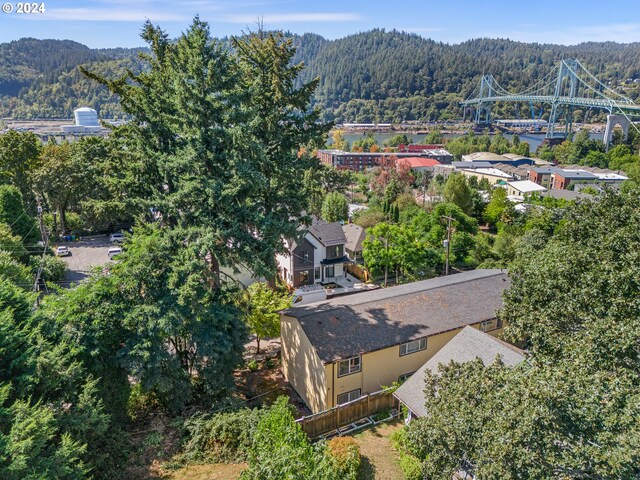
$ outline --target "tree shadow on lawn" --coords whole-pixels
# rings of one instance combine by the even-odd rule
[[[375,465],[371,462],[369,458],[365,456],[361,456],[361,463],[360,468],[358,474],[358,480],[375,480],[376,476],[376,469]]]

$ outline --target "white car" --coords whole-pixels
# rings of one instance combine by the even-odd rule
[[[109,259],[113,259],[113,257],[123,252],[122,248],[118,247],[110,247],[108,250],[108,255]]]
[[[120,243],[124,242],[125,238],[125,237],[123,233],[116,232],[118,233],[112,233],[110,236],[110,241],[113,243]]]
[[[56,250],[56,255],[59,256],[66,256],[70,255],[70,251],[68,247],[66,246],[58,246]]]

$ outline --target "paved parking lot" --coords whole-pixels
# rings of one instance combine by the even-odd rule
[[[71,255],[60,258],[68,264],[68,269],[65,275],[65,281],[70,282],[77,283],[86,278],[93,267],[104,264],[109,261],[107,253],[109,247],[114,246],[109,240],[109,236],[105,236],[86,238],[81,241],[71,242],[59,242],[53,245],[54,251],[56,246],[63,245],[68,246]]]

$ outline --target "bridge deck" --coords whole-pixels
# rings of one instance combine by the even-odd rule
[[[502,101],[513,102],[522,102],[568,104],[577,106],[605,108],[611,110],[622,110],[632,112],[640,113],[640,106],[630,103],[620,102],[608,99],[601,98],[599,99],[561,96],[517,95],[504,95],[500,96],[495,96],[471,99],[461,102],[461,106],[465,106]]]

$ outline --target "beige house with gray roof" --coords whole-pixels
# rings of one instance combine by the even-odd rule
[[[502,330],[502,324],[494,312],[502,306],[502,292],[511,284],[505,271],[493,269],[471,271],[354,295],[285,310],[281,314],[282,368],[286,378],[314,413],[354,400],[362,395],[375,392],[413,374],[441,349],[463,328],[468,325],[497,336]]]

